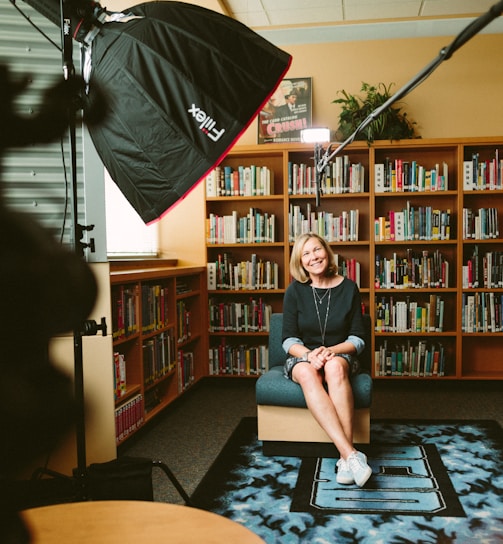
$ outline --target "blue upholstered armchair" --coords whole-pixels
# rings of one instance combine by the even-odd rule
[[[275,313],[271,318],[269,341],[269,371],[258,378],[256,385],[256,393],[258,424],[258,437],[263,443],[264,453],[272,455],[296,455],[314,443],[323,443],[331,446],[331,440],[312,416],[306,405],[301,386],[283,377],[283,367],[286,355],[282,347],[282,313]],[[365,339],[366,348],[360,356],[361,372],[352,378],[352,384],[355,406],[354,429],[354,443],[370,443],[370,409],[372,396],[371,361],[371,317],[364,314],[364,321],[367,334]]]

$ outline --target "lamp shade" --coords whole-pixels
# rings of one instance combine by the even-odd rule
[[[88,96],[92,104],[94,88],[99,88],[106,94],[110,113],[98,126],[89,126],[89,132],[100,157],[117,186],[146,223],[156,220],[189,192],[224,156],[262,108],[285,74],[291,62],[290,55],[279,49],[238,21],[208,9],[181,2],[145,2],[124,11],[122,18],[108,16],[87,50],[91,63]],[[42,0],[41,4],[30,0],[34,8],[42,5],[46,16],[55,22],[58,16],[59,0]],[[86,0],[78,0],[75,5],[85,13]]]

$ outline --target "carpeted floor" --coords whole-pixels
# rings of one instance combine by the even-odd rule
[[[462,544],[503,542],[503,477],[500,470],[503,460],[503,431],[495,421],[417,421],[373,420],[371,428],[371,445],[367,449],[374,474],[363,490],[353,486],[338,486],[335,482],[334,459],[301,459],[294,457],[265,457],[256,435],[256,418],[244,418],[191,498],[196,506],[210,510],[243,524],[263,538],[267,544],[334,543],[388,544],[451,543]]]
[[[119,454],[160,459],[168,464],[189,494],[194,491],[243,417],[256,417],[255,384],[254,379],[232,378],[207,378],[197,384],[144,429],[120,448]],[[503,427],[503,382],[475,382],[395,380],[391,381],[376,380],[374,384],[373,402],[371,413],[372,419],[392,418],[411,419],[484,419],[497,420]],[[183,500],[164,475],[156,470],[154,484],[156,500],[173,503],[182,504]]]

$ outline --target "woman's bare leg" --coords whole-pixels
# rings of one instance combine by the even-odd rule
[[[341,358],[337,358],[332,361],[327,362],[325,366],[325,379],[328,385],[329,396],[337,413],[338,417],[348,441],[352,444],[353,440],[354,401],[353,393],[350,381],[348,375],[348,366],[346,361]]]
[[[352,419],[349,427],[347,422],[343,423],[334,405],[333,401],[323,386],[322,377],[319,372],[308,363],[299,363],[293,369],[292,376],[296,382],[301,385],[307,405],[313,416],[334,443],[340,454],[345,459],[354,449],[353,445],[346,432],[348,428],[351,436]],[[344,414],[344,407],[341,412]]]

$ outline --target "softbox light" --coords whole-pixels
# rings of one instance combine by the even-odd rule
[[[260,110],[280,82],[290,65],[291,57],[236,20],[204,8],[180,2],[148,2],[130,8],[119,14],[108,13],[96,26],[97,34],[90,39],[85,19],[87,7],[100,5],[86,0],[66,1],[70,7],[76,28],[74,38],[83,42],[90,63],[88,96],[92,104],[94,87],[98,86],[107,95],[110,111],[105,121],[89,128],[96,150],[112,178],[146,224],[158,219],[193,188],[225,155]],[[24,0],[56,24],[60,19],[60,0]],[[79,21],[79,13],[85,14]]]

